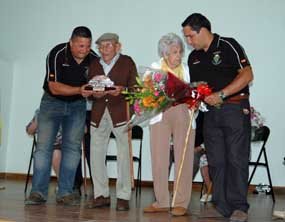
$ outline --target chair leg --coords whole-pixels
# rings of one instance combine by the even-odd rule
[[[141,193],[141,162],[139,159],[137,173],[136,188],[136,199],[138,194],[140,195]]]
[[[85,151],[86,153],[85,146],[85,139],[83,139],[82,144],[83,161],[83,178],[84,176],[83,180],[84,192],[84,196],[87,197],[87,186],[86,171],[86,158]]]
[[[271,190],[270,190],[272,197],[273,202],[275,203],[275,197],[273,188],[272,183],[271,177],[269,169],[268,161],[266,152],[264,149],[264,156],[267,172],[267,173],[270,185]]]
[[[203,194],[204,187],[205,183],[204,185],[204,179],[202,182],[200,193],[200,198],[201,198]]]
[[[34,137],[32,147],[30,158],[28,170],[26,178],[25,186],[24,191],[25,197],[26,199],[27,194],[26,194],[29,181],[30,172],[33,158],[33,154],[36,146],[36,139],[34,135]]]
[[[259,154],[257,159],[255,163],[254,161],[254,168],[251,174],[250,178],[248,182],[248,186],[249,186],[253,178],[254,174],[256,170],[262,154],[262,150]]]

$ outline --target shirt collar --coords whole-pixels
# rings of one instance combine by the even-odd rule
[[[102,58],[101,56],[100,58],[100,64],[103,66],[113,66],[116,62],[118,59],[120,55],[120,53],[117,53],[113,58],[110,63],[110,64],[105,63],[103,59]]]
[[[214,33],[213,35],[214,35],[213,41],[211,43],[209,48],[207,52],[211,52],[215,50],[219,47],[220,37],[218,34]]]

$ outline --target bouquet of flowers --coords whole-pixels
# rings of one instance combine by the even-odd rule
[[[133,107],[135,114],[131,119],[128,125],[130,127],[144,122],[150,119],[173,105],[177,105],[182,103],[186,103],[190,109],[200,106],[200,102],[204,99],[205,96],[211,94],[211,90],[206,83],[198,83],[194,86],[184,82],[171,73],[166,73],[162,71],[149,68],[144,68],[144,72],[142,72],[141,77],[137,77],[137,84],[132,91],[126,91],[128,90],[122,92]]]

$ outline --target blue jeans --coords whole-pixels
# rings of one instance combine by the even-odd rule
[[[59,173],[58,189],[57,197],[60,197],[71,194],[73,190],[73,184],[76,171],[81,155],[81,143],[84,133],[84,129],[86,114],[86,103],[85,99],[69,102],[63,101],[55,98],[46,93],[42,97],[40,108],[40,112],[38,118],[38,130],[37,147],[34,156],[34,166],[31,192],[35,192],[40,193],[43,197],[47,198],[48,192],[48,188],[50,177],[52,157],[54,148],[53,146],[60,124],[62,127],[62,141],[61,150],[62,154]]]

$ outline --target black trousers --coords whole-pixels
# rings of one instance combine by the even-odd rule
[[[209,170],[213,183],[213,201],[216,206],[218,211],[226,217],[230,216],[234,210],[241,210],[247,213],[249,206],[247,199],[247,195],[248,187],[247,183],[248,179],[248,166],[250,147],[251,124],[250,123],[250,106],[248,100],[242,100],[238,103],[232,104],[224,104],[217,108],[215,107],[210,107],[208,112],[205,113],[203,133],[204,133],[204,139],[209,165]]]
[[[91,175],[90,166],[90,133],[91,115],[91,111],[86,111],[86,129],[87,129],[84,135],[85,154],[89,171],[89,173],[91,180],[92,184],[93,184]],[[74,184],[74,189],[80,189],[81,186],[83,182],[82,169],[82,162],[81,158],[76,172],[76,174]]]

